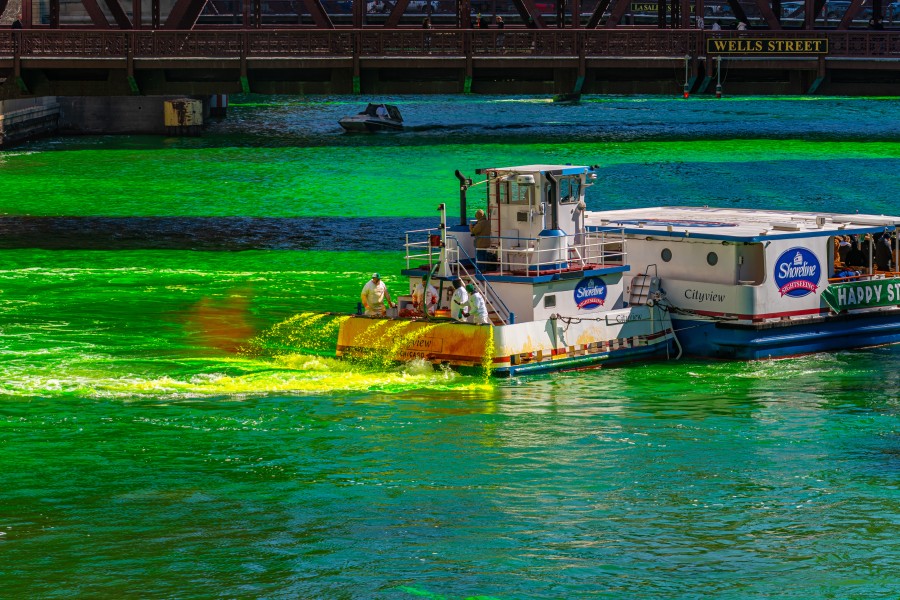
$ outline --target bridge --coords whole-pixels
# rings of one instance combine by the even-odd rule
[[[377,28],[283,28],[152,30],[22,29],[0,35],[0,76],[5,73],[0,99],[34,96],[210,95],[249,92],[271,94],[501,93],[681,93],[710,93],[727,73],[729,93],[820,93],[858,95],[900,93],[900,31],[842,30],[723,31],[645,28],[589,29],[512,28],[479,30],[448,28]]]
[[[37,3],[22,1],[16,28],[0,33],[0,100],[36,96],[198,95],[244,93],[289,94],[500,93],[504,94],[617,93],[711,93],[724,77],[732,94],[900,94],[900,4],[873,0],[660,0],[650,3],[621,0],[395,0],[253,0],[103,0],[41,0]],[[501,30],[491,18],[479,24],[477,10],[499,15],[507,23]],[[10,0],[0,0],[7,21]],[[32,6],[46,7],[35,15]]]

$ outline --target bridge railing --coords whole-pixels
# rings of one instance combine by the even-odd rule
[[[349,57],[634,57],[677,57],[706,55],[705,44],[710,37],[799,39],[828,38],[828,57],[900,58],[900,31],[730,32],[703,32],[696,30],[631,29],[627,30],[537,30],[508,28],[503,30],[403,29],[307,29],[201,30],[182,31],[14,30],[0,36],[0,56],[78,58],[156,58]]]

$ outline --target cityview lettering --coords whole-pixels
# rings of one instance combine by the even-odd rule
[[[699,303],[708,302],[723,302],[725,299],[725,295],[709,292],[705,292],[694,289],[689,289],[684,292],[685,299],[694,300]]]

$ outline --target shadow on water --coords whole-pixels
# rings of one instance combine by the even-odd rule
[[[87,249],[107,250],[138,249],[248,250],[261,249],[358,251],[393,250],[404,247],[406,231],[436,227],[436,218],[410,218],[388,217],[325,219],[317,217],[278,218],[272,217],[249,218],[245,217],[0,217],[0,249],[35,248],[56,250]]]

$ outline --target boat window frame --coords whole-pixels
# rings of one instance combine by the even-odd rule
[[[583,184],[581,176],[576,175],[574,176],[564,176],[559,178],[558,191],[558,200],[560,205],[571,204],[577,203],[580,200],[583,189]],[[565,183],[566,189],[566,194],[563,193]]]

